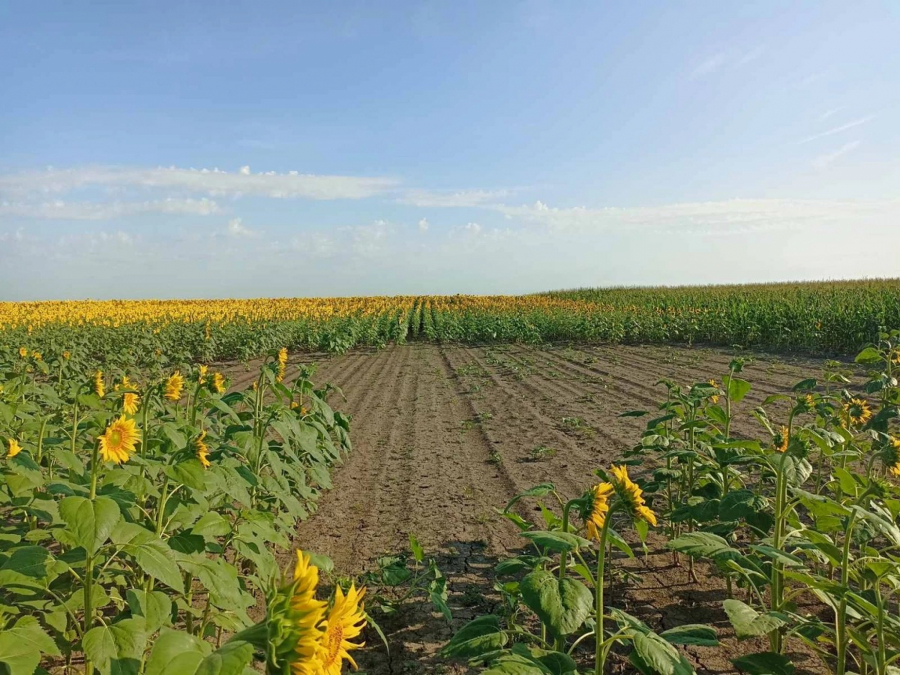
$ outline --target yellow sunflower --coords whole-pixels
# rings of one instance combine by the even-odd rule
[[[205,438],[207,434],[206,430],[202,430],[200,435],[195,442],[196,456],[204,468],[208,468],[211,464],[208,459],[209,449],[205,442]]]
[[[654,526],[658,525],[655,513],[647,506],[643,497],[642,489],[629,478],[626,465],[617,467],[612,465],[610,472],[613,477],[613,485],[618,496],[629,508],[635,518],[639,518]]]
[[[712,403],[717,404],[719,400],[719,394],[712,394],[709,398]],[[715,379],[711,379],[707,381],[709,385],[717,389],[718,389],[718,385]]]
[[[297,551],[297,561],[294,573],[294,580],[289,589],[286,606],[283,610],[281,620],[285,622],[284,628],[291,639],[286,642],[289,652],[287,656],[293,675],[317,675],[320,671],[319,652],[325,635],[322,624],[325,617],[326,603],[316,599],[315,595],[318,584],[318,568],[312,564],[309,556],[301,551]]]
[[[890,440],[886,455],[886,463],[889,473],[895,477],[900,477],[900,437],[895,437]]]
[[[288,357],[288,352],[286,348],[281,348],[278,353],[278,370],[276,378],[277,381],[280,382],[284,379]]]
[[[216,393],[221,394],[225,393],[226,389],[225,378],[223,374],[219,372],[213,373],[212,384],[212,388]]]
[[[62,358],[65,360],[69,360],[71,356],[71,355],[70,351],[66,350],[62,352]]]
[[[600,532],[604,524],[606,516],[609,510],[609,499],[612,495],[614,491],[612,484],[605,482],[596,485],[589,491],[585,497],[585,507],[581,514],[584,521],[589,538],[600,541]]]
[[[93,380],[93,386],[95,394],[102,399],[105,395],[105,387],[103,378],[103,374],[101,370],[97,370],[94,375]]]
[[[8,447],[7,458],[12,458],[19,454],[23,450],[19,444],[16,439],[9,438],[8,441]]]
[[[200,365],[198,368],[198,383],[201,384],[205,383],[208,371],[208,365]]]
[[[166,399],[177,402],[181,398],[184,385],[184,378],[177,369],[167,380],[165,386],[165,391],[164,395]]]
[[[18,351],[20,357],[24,359],[25,358],[27,358],[28,354],[28,349],[25,347],[20,347]]]
[[[850,424],[859,425],[863,425],[873,416],[869,405],[866,400],[858,398],[851,398],[849,402],[844,403],[843,410],[845,418]]]
[[[140,398],[138,394],[129,392],[124,394],[123,399],[123,410],[126,414],[135,415],[138,410],[140,402]]]
[[[128,461],[129,457],[135,452],[135,443],[139,440],[139,435],[133,420],[122,416],[109,425],[104,434],[99,437],[100,449],[100,454],[103,459],[118,464]]]
[[[773,439],[773,445],[775,450],[781,453],[783,453],[787,451],[789,444],[789,432],[788,427],[782,426],[780,431],[775,436]]]
[[[32,358],[37,361],[41,361],[42,360],[42,356],[41,352],[35,350],[32,354]]]
[[[325,675],[340,675],[344,659],[349,661],[355,670],[357,666],[349,652],[364,646],[364,643],[354,643],[349,641],[359,636],[366,622],[364,608],[362,602],[366,590],[363,586],[358,592],[353,584],[345,596],[340,586],[336,587],[334,600],[325,622],[325,634],[319,646],[318,659],[319,672]]]

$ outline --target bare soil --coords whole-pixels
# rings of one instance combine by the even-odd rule
[[[335,407],[351,414],[352,455],[334,473],[334,489],[323,495],[317,512],[297,527],[297,546],[332,557],[336,573],[352,576],[374,568],[377,557],[408,550],[408,534],[413,533],[448,578],[453,622],[448,624],[425,599],[411,601],[382,622],[390,644],[389,653],[374,632],[366,631],[367,646],[357,654],[360,669],[371,673],[467,673],[465,664],[444,662],[437,653],[461,625],[496,606],[493,569],[498,561],[521,550],[524,542],[513,524],[495,514],[517,493],[542,482],[552,482],[565,496],[578,496],[591,484],[594,469],[606,467],[639,439],[645,420],[618,415],[632,409],[654,410],[666,392],[656,381],[667,377],[685,386],[727,374],[731,353],[709,348],[660,346],[452,346],[415,343],[376,351],[359,351],[340,356],[302,355],[299,361],[318,363],[315,383],[331,382],[342,389],[345,400],[335,393],[330,400]],[[720,648],[688,648],[686,654],[700,673],[734,673],[730,658],[766,649],[762,643],[737,643],[721,608],[725,583],[699,567],[700,583],[690,582],[686,568],[675,565],[661,538],[650,538],[648,555],[620,561],[640,578],[610,589],[609,602],[627,609],[659,631],[685,623],[710,623],[720,629]],[[821,375],[823,362],[817,359],[757,354],[743,372],[754,388],[739,408],[746,413],[732,430],[738,435],[762,437],[765,431],[748,413],[771,393],[786,393],[798,380]],[[793,656],[801,674],[828,671],[801,649]],[[538,523],[541,514],[529,503],[520,513]],[[249,380],[254,374],[236,365],[231,377]],[[613,668],[628,672],[622,662]]]

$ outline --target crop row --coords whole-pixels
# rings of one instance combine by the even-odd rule
[[[474,343],[572,341],[620,343],[684,342],[850,355],[875,339],[881,327],[900,325],[900,280],[873,281],[743,286],[579,290],[527,296],[449,296],[181,301],[100,301],[0,303],[0,351],[10,355],[20,348],[55,359],[68,350],[98,361],[115,360],[114,365],[152,367],[161,353],[173,361],[194,360],[248,359],[284,345],[293,350],[345,351],[357,346],[375,346],[417,340]]]
[[[851,389],[844,375],[831,371],[824,381],[800,380],[789,393],[771,395],[753,413],[761,427],[761,439],[738,437],[730,431],[753,384],[741,378],[744,362],[736,358],[718,379],[681,386],[665,380],[666,397],[656,410],[634,410],[624,415],[649,418],[640,440],[610,468],[598,468],[594,482],[581,494],[561,494],[552,482],[538,485],[515,497],[501,514],[519,527],[529,549],[496,565],[498,602],[495,612],[478,617],[459,630],[443,651],[445,658],[466,658],[489,674],[607,672],[609,662],[646,675],[688,675],[696,671],[688,656],[703,663],[703,651],[721,645],[719,627],[670,621],[691,611],[664,612],[666,623],[659,631],[628,611],[622,586],[636,581],[622,560],[664,544],[672,553],[672,566],[696,584],[699,573],[724,578],[722,609],[736,637],[753,645],[731,661],[740,672],[756,675],[788,675],[797,671],[796,659],[813,672],[895,674],[900,662],[900,526],[900,424],[900,330],[861,351],[855,360],[869,369],[869,379],[861,389]],[[539,501],[542,527],[524,519],[514,507],[520,500]],[[708,579],[703,591],[716,593]],[[618,593],[605,593],[615,583]]]

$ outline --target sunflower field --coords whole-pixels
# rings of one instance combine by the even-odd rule
[[[860,391],[850,391],[842,374],[833,372],[823,383],[811,378],[797,382],[789,394],[772,394],[753,413],[765,434],[760,440],[733,436],[730,428],[753,384],[741,378],[744,363],[736,358],[720,379],[683,386],[668,380],[660,382],[668,394],[656,410],[631,410],[622,416],[651,418],[637,444],[623,454],[619,463],[596,471],[596,482],[581,495],[561,495],[552,483],[540,484],[514,497],[501,514],[518,526],[530,549],[496,565],[501,609],[462,626],[442,652],[447,659],[463,659],[487,673],[606,672],[612,654],[631,667],[624,672],[667,675],[696,673],[683,649],[719,647],[719,630],[711,625],[684,623],[659,633],[608,599],[606,589],[628,583],[629,575],[616,575],[616,567],[646,551],[650,540],[671,550],[672,564],[698,583],[695,564],[726,581],[727,598],[721,603],[736,638],[763,647],[731,660],[737,671],[754,675],[793,674],[798,668],[790,656],[799,654],[823,667],[803,672],[891,674],[900,672],[900,526],[900,384],[900,331],[879,334],[878,343],[857,354],[856,362],[867,367],[870,377]],[[514,507],[522,500],[538,500],[543,528],[522,517]]]
[[[341,352],[360,346],[381,346],[415,340],[471,343],[576,341],[618,343],[699,343],[813,353],[852,354],[875,339],[880,328],[900,325],[900,280],[887,280],[707,287],[591,289],[522,296],[419,296],[226,300],[92,301],[0,303],[0,349],[11,353],[23,347],[57,361],[63,352],[76,353],[92,361],[113,359],[118,363],[152,368],[159,356],[206,363],[224,359],[249,359],[285,345],[290,350]]]
[[[300,552],[293,570],[283,578],[278,559],[291,549],[296,524],[314,510],[319,493],[331,486],[329,470],[350,451],[349,419],[326,404],[324,391],[315,389],[306,370],[285,385],[288,353],[285,347],[268,354],[255,380],[243,391],[229,391],[224,375],[206,366],[158,361],[148,369],[107,357],[103,370],[86,367],[91,355],[73,344],[50,363],[37,351],[21,350],[0,363],[0,433],[6,454],[0,482],[0,670],[16,675],[44,672],[180,674],[246,672],[254,661],[276,672],[338,672],[364,622],[361,588],[339,588],[323,599],[318,584],[319,567],[328,563]]]

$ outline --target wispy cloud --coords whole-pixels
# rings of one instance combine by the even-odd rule
[[[825,169],[833,163],[837,159],[855,150],[860,145],[860,141],[853,141],[845,144],[833,152],[823,154],[815,158],[812,163],[814,168],[821,170]]]
[[[709,75],[717,71],[726,63],[728,58],[726,53],[720,52],[710,57],[703,61],[692,70],[690,78],[695,79]]]
[[[875,115],[870,115],[853,121],[852,121],[811,136],[805,138],[799,141],[799,144],[804,144],[854,128],[861,126],[875,119]]]
[[[0,176],[0,194],[17,196],[39,194],[60,194],[87,187],[124,187],[154,189],[236,197],[244,195],[278,198],[303,198],[317,200],[361,199],[385,193],[396,188],[400,182],[394,178],[304,174],[294,171],[286,173],[267,172],[253,173],[247,165],[235,173],[216,169],[201,169],[169,167],[146,168],[106,167],[100,166],[25,172]]]
[[[765,48],[762,44],[746,51],[732,50],[721,51],[708,57],[695,66],[689,74],[689,79],[694,80],[709,76],[725,68],[732,69],[744,66],[758,59],[765,53]]]
[[[441,191],[415,189],[407,191],[398,199],[398,203],[423,207],[476,207],[495,202],[510,196],[514,191],[509,189],[497,190],[479,190]]]
[[[517,206],[497,205],[491,207],[513,220],[540,226],[555,232],[591,232],[602,231],[645,232],[649,231],[738,233],[766,229],[783,229],[819,225],[830,222],[851,221],[856,217],[873,213],[900,214],[900,200],[873,202],[773,199],[735,199],[722,201],[672,204],[654,207],[612,208],[553,208],[539,201],[533,204]]]
[[[426,232],[429,228],[430,224],[427,218],[422,217],[418,222],[418,228],[420,232]]]
[[[249,228],[243,224],[243,220],[240,218],[233,218],[228,223],[227,228],[227,232],[229,236],[241,238],[254,237],[258,236],[260,232]]]
[[[185,214],[206,216],[220,212],[220,206],[214,201],[206,198],[198,199],[186,199],[168,198],[159,200],[136,202],[111,202],[105,203],[83,202],[69,202],[58,200],[35,203],[21,202],[0,202],[0,217],[15,217],[39,219],[72,220],[107,220],[140,214],[153,213],[171,215],[181,215]]]

